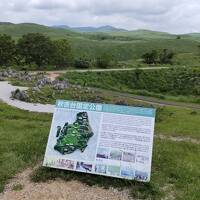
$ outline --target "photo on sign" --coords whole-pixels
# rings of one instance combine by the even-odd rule
[[[92,164],[90,163],[81,162],[77,162],[76,169],[77,171],[84,172],[91,172],[92,170]]]
[[[103,174],[106,174],[107,166],[104,164],[96,164],[95,168],[95,172]]]
[[[135,154],[128,152],[123,152],[123,159],[122,160],[126,162],[135,162]]]
[[[121,166],[121,176],[127,178],[128,177],[129,178],[133,178],[134,176],[134,170],[132,166]]]
[[[121,160],[122,158],[122,151],[118,150],[111,150],[110,152],[109,159],[114,160]]]
[[[135,173],[135,177],[134,177],[136,180],[145,181],[148,179],[148,173],[146,172],[136,170]]]
[[[95,157],[95,153],[94,149],[96,149],[97,143],[97,139],[99,131],[100,117],[100,113],[78,111],[72,110],[64,110],[60,111],[58,110],[55,114],[53,121],[53,125],[50,133],[50,137],[47,152],[49,156],[58,156],[72,160],[94,161]]]
[[[57,167],[65,169],[74,169],[74,161],[63,159],[59,159],[57,162],[56,168]]]
[[[107,174],[109,175],[116,176],[120,176],[120,166],[113,165],[109,165],[107,168]]]
[[[107,148],[98,148],[97,151],[97,156],[95,157],[99,158],[108,159],[109,155],[109,149]]]

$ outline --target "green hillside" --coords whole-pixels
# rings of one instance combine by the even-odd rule
[[[23,35],[23,34],[39,32],[49,36],[53,39],[67,38],[71,44],[74,52],[75,57],[80,57],[85,56],[90,58],[94,58],[99,55],[103,53],[107,53],[112,55],[115,60],[122,61],[128,61],[132,63],[138,64],[138,61],[144,53],[154,49],[160,50],[166,48],[175,52],[176,54],[174,64],[187,65],[199,65],[200,59],[198,58],[199,52],[200,38],[197,34],[181,35],[181,39],[177,39],[177,35],[173,35],[168,33],[158,32],[145,30],[129,31],[116,31],[100,33],[80,33],[69,30],[57,28],[53,28],[46,26],[36,24],[28,23],[19,24],[5,23],[0,23],[0,34],[6,34],[10,35],[14,38],[17,39]]]
[[[30,23],[15,24],[9,23],[0,23],[0,33],[3,34],[3,33],[6,34],[10,35],[15,38],[21,37],[23,34],[32,33],[41,33],[51,36],[49,37],[57,38],[61,38],[66,37],[70,35],[76,35],[76,33],[69,31],[71,30],[56,29],[52,28],[42,25]]]
[[[110,33],[113,35],[120,36],[125,36],[135,38],[155,38],[172,39],[176,39],[177,35],[173,35],[168,33],[162,32],[153,31],[149,30],[144,30],[140,29],[138,30],[132,31],[118,32],[114,32]]]

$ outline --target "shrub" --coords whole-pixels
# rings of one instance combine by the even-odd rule
[[[112,66],[113,61],[112,56],[111,56],[108,54],[105,53],[96,58],[96,67],[99,68],[107,68]]]
[[[86,58],[78,58],[80,59],[76,59],[75,58],[74,65],[76,68],[80,68],[83,69],[92,67],[92,63],[91,60],[90,60]]]

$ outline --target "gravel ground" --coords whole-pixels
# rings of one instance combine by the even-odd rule
[[[0,199],[3,200],[131,200],[128,190],[119,191],[113,188],[108,189],[104,189],[96,186],[88,186],[84,184],[77,181],[71,181],[67,182],[59,179],[51,181],[44,183],[34,183],[29,180],[29,176],[33,169],[29,168],[18,174],[15,178],[11,179],[9,184],[6,187],[3,193],[0,194]],[[12,188],[18,184],[22,185],[22,189],[17,191]]]

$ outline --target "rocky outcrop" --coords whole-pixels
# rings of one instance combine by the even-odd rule
[[[14,100],[15,99],[23,101],[28,101],[29,97],[28,93],[26,92],[28,91],[22,91],[18,89],[16,89],[16,90],[11,92],[11,96]]]
[[[52,85],[53,89],[58,90],[63,90],[68,88],[69,86],[68,82],[66,81],[54,80],[53,82],[52,80]]]
[[[39,89],[47,85],[51,87],[56,90],[63,90],[69,87],[69,85],[67,81],[63,80],[64,81],[56,80],[52,81],[52,80],[46,77],[44,77],[42,78],[38,80],[37,80],[36,84],[34,88],[39,88]]]

